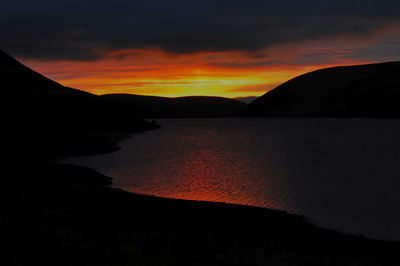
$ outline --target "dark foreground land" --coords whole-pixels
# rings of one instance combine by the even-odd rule
[[[400,265],[400,243],[396,242],[370,240],[359,236],[351,236],[320,228],[315,226],[303,217],[268,209],[219,203],[199,202],[169,199],[133,194],[109,187],[111,179],[87,168],[75,166],[49,163],[36,163],[32,165],[26,163],[6,174],[0,192],[2,214],[0,220],[1,243],[3,241],[2,259],[10,262],[6,265],[35,265],[39,263],[43,265]]]

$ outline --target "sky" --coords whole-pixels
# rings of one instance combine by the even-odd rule
[[[324,67],[400,60],[400,1],[396,0],[338,0],[334,1],[290,0],[133,0],[94,1],[76,0],[2,0],[0,12],[0,47],[29,67],[64,85],[98,94],[121,93],[168,96],[207,95],[231,97],[259,95],[298,75]]]

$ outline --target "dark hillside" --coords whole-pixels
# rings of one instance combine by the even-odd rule
[[[338,67],[323,69],[305,74],[288,81],[267,93],[250,104],[244,113],[248,116],[298,117],[400,117],[400,62],[389,62],[384,63],[354,66]]]
[[[172,98],[164,97],[148,96],[124,94],[109,94],[107,95],[101,95],[102,98],[121,103],[129,104],[136,107],[136,112],[145,118],[188,118],[211,117],[229,117],[236,116],[242,112],[246,106],[246,104],[236,100],[220,97],[198,96],[193,96]]]
[[[81,152],[88,153],[101,151],[101,149],[108,150],[116,148],[111,143],[122,136],[121,132],[134,132],[154,128],[154,125],[137,118],[137,114],[122,105],[110,102],[98,96],[85,92],[63,86],[26,67],[4,52],[0,51],[0,79],[1,83],[3,115],[2,127],[6,135],[8,151],[13,155],[10,160],[26,158],[54,157]]]

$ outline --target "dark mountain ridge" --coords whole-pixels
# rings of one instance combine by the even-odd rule
[[[16,158],[27,160],[42,158],[51,158],[63,155],[70,155],[78,153],[87,153],[98,152],[102,149],[106,150],[115,149],[114,140],[122,137],[122,132],[133,132],[156,128],[157,126],[139,118],[135,112],[121,105],[92,94],[63,86],[28,68],[4,52],[0,50],[0,78],[3,97],[2,102],[4,118],[2,125],[7,138],[9,158],[15,162]]]
[[[259,97],[255,96],[249,96],[245,97],[239,97],[231,98],[242,102],[249,104],[247,103],[249,103],[257,99]]]
[[[221,97],[199,96],[191,96],[171,98],[167,97],[150,96],[127,94],[107,94],[100,96],[104,99],[110,100],[132,106],[138,114],[145,118],[165,118],[214,117],[224,117],[237,116],[243,111],[246,106],[245,103],[235,100]]]
[[[388,62],[382,63],[352,66],[332,67],[311,72],[297,77],[288,81],[267,93],[249,104],[244,115],[251,116],[292,117],[400,117],[400,62]]]

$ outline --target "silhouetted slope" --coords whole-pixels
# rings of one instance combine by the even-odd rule
[[[399,77],[400,73],[400,62],[389,62],[384,63],[354,66],[336,67],[319,70],[305,74],[288,81],[249,104],[245,114],[251,116],[304,117],[308,116],[321,117],[400,117],[400,81]]]
[[[110,102],[95,95],[63,86],[26,67],[4,52],[0,51],[0,79],[3,111],[5,118],[2,122],[2,127],[7,136],[11,160],[27,158],[48,157],[86,152],[97,152],[105,148],[106,150],[114,148],[115,140],[123,137],[121,131],[131,132],[153,128],[152,124],[137,118],[135,113],[122,105]],[[111,133],[115,130],[119,130],[119,134]]]
[[[238,97],[232,98],[238,101],[240,101],[248,104],[249,103],[250,103],[258,98],[257,96],[249,96],[245,97]]]
[[[109,94],[107,95],[101,95],[102,98],[115,101],[121,103],[129,104],[135,107],[137,113],[146,118],[172,118],[195,117],[224,117],[235,116],[242,112],[247,104],[231,99],[220,97],[195,96],[171,98],[165,97],[148,96],[124,94]]]

